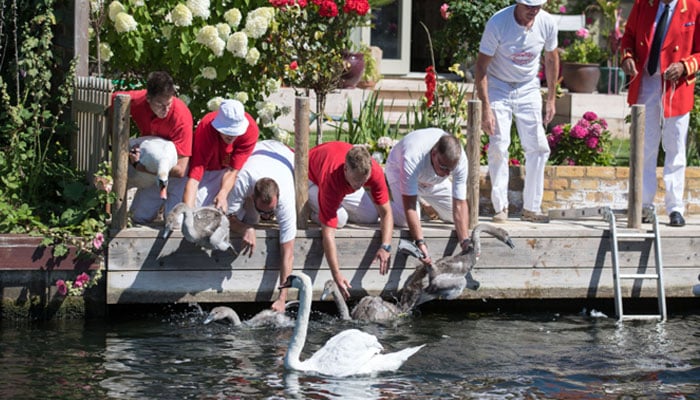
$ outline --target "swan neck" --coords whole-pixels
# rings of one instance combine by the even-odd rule
[[[305,283],[299,292],[299,309],[293,332],[285,358],[285,366],[289,369],[299,370],[301,365],[300,355],[305,343],[311,310],[312,300],[310,284]]]
[[[344,320],[351,320],[349,309],[337,285],[334,285],[332,293],[341,318]]]
[[[187,205],[184,210],[183,231],[186,230],[188,234],[192,240],[199,240],[200,238],[199,232],[198,232],[194,225],[194,213],[192,209]]]

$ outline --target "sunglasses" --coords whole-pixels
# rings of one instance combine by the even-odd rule
[[[270,210],[264,211],[265,210],[260,210],[256,205],[255,208],[257,212],[258,212],[263,219],[268,219],[274,216],[275,212],[274,208]]]

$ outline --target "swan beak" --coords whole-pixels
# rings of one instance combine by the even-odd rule
[[[515,247],[514,243],[512,242],[511,238],[508,238],[506,242],[505,243],[512,249],[516,248]]]
[[[167,189],[168,181],[159,179],[158,182],[159,182],[160,192],[160,197],[162,200],[166,200],[167,198]]]
[[[214,315],[211,314],[207,316],[207,317],[203,322],[204,325],[208,324],[214,320],[215,319]]]
[[[172,232],[172,230],[166,227],[164,230],[162,235],[163,239],[168,239],[170,235]]]

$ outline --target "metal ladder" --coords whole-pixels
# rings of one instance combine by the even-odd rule
[[[627,215],[627,210],[614,210],[609,207],[600,207],[598,208],[588,208],[561,210],[549,210],[550,219],[574,219],[601,216],[609,223],[615,301],[615,310],[619,321],[630,320],[649,320],[656,319],[664,322],[667,317],[663,273],[661,242],[659,227],[654,207],[645,207],[642,214],[652,222],[652,232],[640,232],[636,230],[632,232],[618,232],[615,214]],[[655,264],[655,273],[620,274],[619,251],[619,239],[652,239],[654,246]],[[644,279],[649,280],[655,280],[657,286],[658,314],[624,314],[621,283],[623,279],[628,280]]]
[[[654,207],[648,207],[643,209],[643,214],[652,224],[652,232],[618,232],[616,224],[615,212],[607,206],[603,211],[605,219],[609,222],[610,230],[611,252],[613,268],[613,273],[616,315],[619,321],[632,320],[649,320],[656,319],[661,321],[665,321],[667,317],[663,273],[662,254],[660,233],[657,219]],[[654,247],[655,263],[655,273],[640,273],[624,274],[620,273],[619,252],[619,239],[652,239]],[[658,314],[625,314],[623,310],[623,304],[621,282],[623,279],[628,280],[635,280],[639,279],[652,280],[656,280],[658,307]]]

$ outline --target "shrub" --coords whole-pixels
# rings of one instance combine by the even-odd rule
[[[555,126],[547,136],[551,152],[548,162],[553,165],[566,165],[607,166],[612,165],[613,157],[610,150],[611,144],[610,134],[605,120],[600,118],[594,113],[589,111],[574,125],[568,123]]]

